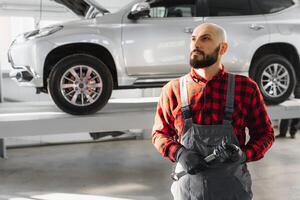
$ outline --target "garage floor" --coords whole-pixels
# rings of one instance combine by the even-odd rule
[[[14,149],[8,149],[9,160],[0,160],[0,199],[19,200],[121,200],[127,199],[144,200],[160,199],[165,200],[172,199],[169,190],[171,183],[169,176],[171,169],[171,163],[161,157],[156,151],[149,140],[131,140],[100,142],[89,144],[58,145],[54,146]],[[286,139],[277,140],[272,148],[263,160],[249,164],[249,168],[252,174],[253,182],[254,200],[280,200],[284,199],[293,200],[300,200],[300,136],[299,137],[294,140],[288,138]]]

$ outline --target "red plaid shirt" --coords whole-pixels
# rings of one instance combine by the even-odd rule
[[[236,74],[236,79],[234,101],[234,112],[232,116],[233,121],[232,123],[234,131],[239,141],[241,148],[246,154],[248,162],[261,159],[274,141],[274,133],[270,119],[267,113],[263,98],[256,83],[250,78]],[[158,104],[152,134],[152,142],[156,148],[164,157],[168,157],[171,161],[175,162],[175,155],[177,151],[181,146],[178,138],[183,134],[183,129],[184,121],[181,110],[180,87],[180,78],[168,82],[163,88]],[[198,75],[193,68],[188,77],[188,96],[193,123],[206,125],[221,124],[224,117],[226,98],[228,74],[223,68],[209,81]],[[250,139],[246,144],[246,127],[248,127]],[[200,112],[201,108],[204,111]]]

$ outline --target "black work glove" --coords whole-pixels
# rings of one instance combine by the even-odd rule
[[[220,162],[230,161],[233,162],[238,162],[238,161],[242,163],[246,161],[246,155],[237,145],[233,144],[226,144],[222,143],[221,145],[217,146],[215,150],[214,150],[216,155]]]
[[[201,154],[198,153],[191,150],[188,150],[183,147],[181,147],[178,151],[176,157],[177,162],[179,162],[182,166],[184,170],[185,171],[190,174],[195,174],[208,168],[208,166],[207,164],[202,157]]]

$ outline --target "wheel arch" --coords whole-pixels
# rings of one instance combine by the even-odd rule
[[[265,55],[272,54],[278,54],[283,56],[288,60],[290,61],[296,74],[296,77],[299,82],[300,80],[300,60],[298,52],[296,48],[292,44],[286,43],[272,43],[270,44],[266,44],[262,46],[256,50],[253,56],[250,64],[249,75],[252,79],[253,78],[256,68],[255,63],[261,58]]]
[[[112,75],[113,79],[114,88],[118,88],[118,83],[116,65],[112,55],[111,54],[106,48],[100,45],[91,43],[75,43],[71,44],[67,44],[57,47],[50,52],[46,57],[44,65],[43,76],[43,81],[45,90],[47,87],[47,80],[49,76],[51,71],[57,62],[63,58],[70,55],[75,54],[82,53],[91,55],[101,60],[109,69]]]

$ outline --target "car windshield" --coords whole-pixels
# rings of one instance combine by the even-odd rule
[[[114,13],[122,9],[127,7],[127,5],[128,5],[135,1],[136,0],[126,1],[112,0],[108,1],[98,0],[93,0],[96,4],[108,10],[110,13]]]

